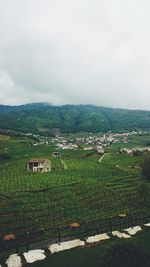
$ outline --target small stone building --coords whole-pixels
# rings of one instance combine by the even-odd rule
[[[32,160],[28,161],[27,166],[27,170],[34,172],[50,172],[51,170],[51,161],[47,159],[30,159]]]
[[[53,157],[61,157],[61,154],[58,152],[54,152],[52,153]]]
[[[104,154],[105,153],[105,149],[101,146],[96,146],[96,150],[98,154]]]

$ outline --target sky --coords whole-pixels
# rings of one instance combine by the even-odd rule
[[[148,0],[77,0],[0,0],[0,104],[5,104],[16,105],[34,102],[48,102],[55,105],[74,104],[92,104],[100,106],[119,107],[133,109],[145,109],[150,110],[150,1]]]

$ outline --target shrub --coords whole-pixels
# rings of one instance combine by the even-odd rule
[[[150,154],[145,154],[142,161],[141,166],[142,170],[142,174],[149,182],[150,180]]]
[[[135,246],[124,243],[125,244],[121,243],[123,244],[118,244],[113,246],[108,252],[105,257],[105,261],[106,267],[146,267],[150,266],[150,258],[142,249]]]
[[[10,160],[11,158],[11,156],[6,152],[1,152],[0,155],[0,160]]]

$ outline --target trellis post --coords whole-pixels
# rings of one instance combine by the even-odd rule
[[[61,243],[61,226],[59,226],[58,231],[58,243]]]
[[[109,218],[109,227],[111,233],[112,231],[112,218]]]
[[[85,224],[86,236],[88,236],[89,229],[88,228],[88,223],[87,220]]]
[[[27,232],[26,235],[26,239],[27,241],[26,246],[27,252],[29,249],[29,241],[30,237],[29,234],[31,233]]]

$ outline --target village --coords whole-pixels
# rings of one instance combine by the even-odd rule
[[[123,143],[127,144],[129,141],[130,136],[135,135],[140,135],[145,134],[148,132],[136,131],[131,131],[133,132],[119,133],[115,133],[107,132],[109,133],[100,134],[99,136],[92,134],[94,133],[89,133],[89,135],[85,137],[73,137],[70,135],[66,136],[62,136],[48,137],[37,135],[33,135],[33,137],[39,139],[39,141],[38,142],[34,142],[33,141],[32,146],[39,146],[45,144],[50,145],[54,145],[57,151],[58,150],[75,150],[79,149],[88,150],[95,150],[100,151],[101,154],[107,146],[108,147],[113,143]],[[32,135],[31,132],[30,135]]]
[[[150,147],[146,146],[147,147],[133,147],[127,148],[126,144],[130,143],[130,136],[137,136],[147,134],[147,132],[137,131],[131,131],[133,132],[117,133],[111,133],[111,132],[103,134],[97,136],[91,133],[85,137],[72,137],[71,135],[65,136],[59,136],[48,138],[50,137],[45,137],[38,135],[34,135],[34,137],[40,140],[37,142],[33,142],[32,145],[34,147],[44,145],[48,145],[53,146],[54,150],[51,157],[57,158],[61,158],[61,151],[67,150],[70,151],[75,151],[79,150],[86,151],[92,151],[100,155],[100,159],[99,162],[101,162],[101,158],[107,153],[107,149],[113,144],[122,144],[118,149],[118,153],[125,154],[132,156],[138,156],[145,152],[150,152]],[[30,159],[27,164],[27,170],[34,172],[50,172],[52,169],[52,165],[50,160],[46,158],[42,159]],[[124,143],[125,147],[121,147]]]

